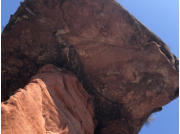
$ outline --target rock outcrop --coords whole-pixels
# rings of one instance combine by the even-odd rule
[[[1,104],[2,108],[2,134],[94,134],[94,127],[95,129],[94,120],[94,114],[93,110],[92,99],[83,88],[81,84],[73,74],[65,70],[61,70],[51,65],[47,65],[39,70],[38,74],[34,76],[28,85],[26,85],[24,89],[19,89],[10,99],[6,101]]]
[[[116,2],[112,0],[37,0],[25,0],[21,5],[15,14],[11,18],[8,25],[5,28],[2,35],[2,99],[6,100],[19,88],[23,88],[28,82],[32,76],[36,74],[38,69],[45,64],[52,64],[58,67],[66,69],[74,73],[81,83],[86,91],[93,97],[95,118],[97,122],[95,133],[118,133],[121,128],[126,128],[126,133],[137,134],[140,129],[150,114],[157,111],[161,110],[163,105],[168,103],[179,95],[178,64],[178,59],[173,55],[162,41],[146,28],[132,16]],[[122,126],[116,129],[113,128],[119,125]]]

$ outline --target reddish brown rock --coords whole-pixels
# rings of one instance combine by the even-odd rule
[[[86,92],[75,76],[71,73],[67,71],[59,69],[51,65],[47,65],[40,69],[37,75],[33,77],[30,83],[26,85],[24,89],[20,89],[12,96],[6,101],[2,103],[2,134],[94,134],[94,130],[95,126],[93,121],[94,115],[92,101],[92,99]]]
[[[161,109],[161,107],[169,102],[178,96],[179,86],[178,81],[178,61],[174,55],[170,53],[166,45],[157,37],[140,23],[116,2],[111,0],[26,0],[19,8],[15,15],[12,16],[10,21],[3,32],[2,37],[2,97],[5,101],[17,88],[22,87],[27,83],[32,75],[36,74],[38,68],[46,64],[53,64],[58,67],[62,67],[74,72],[83,85],[85,89],[90,95],[94,97],[95,115],[98,122],[97,129],[104,130],[107,126],[104,124],[108,124],[116,120],[120,120],[125,119],[128,127],[131,134],[136,134],[140,129],[150,114]]]
[[[101,130],[101,134],[130,134],[130,129],[128,125],[128,124],[125,119],[120,119],[122,120],[117,120],[110,122],[104,126],[107,126]]]

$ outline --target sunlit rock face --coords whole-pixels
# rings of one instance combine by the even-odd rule
[[[52,64],[58,67],[67,69],[75,74],[77,78],[82,84],[85,90],[93,97],[95,118],[97,123],[94,125],[96,126],[95,133],[104,133],[109,128],[116,126],[117,122],[126,122],[124,127],[130,134],[136,134],[144,123],[149,115],[154,112],[162,109],[160,108],[178,96],[178,60],[174,55],[170,53],[166,45],[157,37],[140,23],[116,2],[111,0],[53,0],[49,1],[45,0],[26,0],[19,8],[15,15],[11,17],[10,21],[4,30],[2,36],[2,99],[6,100],[19,88],[23,88],[29,81],[32,76],[35,75],[40,67],[46,64]]]
[[[20,89],[12,96],[6,101],[1,103],[2,109],[2,134],[56,134],[93,134],[95,126],[93,121],[94,115],[92,102],[92,98],[89,96],[75,76],[71,73],[67,71],[59,69],[51,65],[47,65],[40,69],[40,70],[24,88],[25,89]]]

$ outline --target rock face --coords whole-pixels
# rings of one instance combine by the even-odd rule
[[[92,99],[85,91],[80,83],[75,76],[71,73],[67,71],[63,70],[59,70],[55,67],[51,65],[47,65],[40,69],[37,75],[34,76],[29,84],[23,89],[19,89],[9,100],[2,103],[2,134],[94,134],[94,130],[95,126],[93,121],[94,115],[92,101]]]
[[[26,0],[19,8],[15,14],[11,18],[9,23],[4,30],[2,36],[2,99],[7,100],[10,95],[17,89],[24,86],[40,67],[46,64],[52,64],[71,71],[75,74],[80,81],[87,92],[93,97],[95,117],[98,122],[96,128],[95,133],[104,133],[109,132],[114,133],[118,133],[120,129],[109,129],[124,123],[124,128],[128,128],[128,132],[132,134],[137,134],[140,129],[150,114],[160,110],[162,106],[168,103],[178,96],[179,89],[178,85],[178,61],[174,55],[170,53],[166,45],[157,37],[140,23],[116,2],[112,0],[46,0]],[[109,131],[106,131],[108,127]]]

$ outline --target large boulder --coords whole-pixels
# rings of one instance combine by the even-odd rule
[[[161,110],[161,107],[177,97],[179,89],[178,78],[178,60],[169,50],[167,46],[157,37],[140,23],[116,2],[112,0],[35,0],[25,0],[21,5],[15,14],[11,16],[9,23],[5,28],[2,35],[2,99],[5,100],[17,89],[24,86],[40,67],[46,64],[53,64],[58,67],[65,68],[73,72],[78,78],[87,92],[94,98],[95,114],[98,124],[96,131],[104,130],[109,126],[113,126],[118,122],[125,122],[128,127],[131,134],[136,134],[151,113]]]

